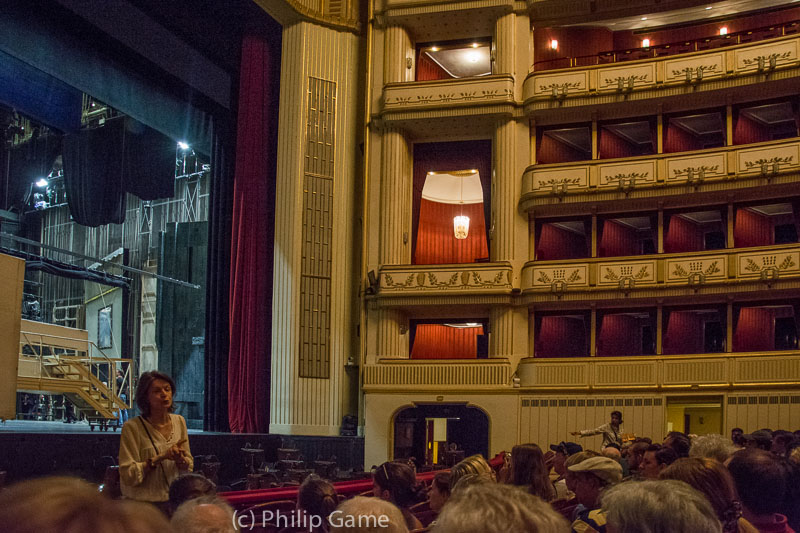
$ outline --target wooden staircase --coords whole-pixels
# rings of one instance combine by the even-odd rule
[[[127,363],[126,368],[130,369],[132,361],[128,359],[108,358],[99,349],[95,348],[102,356],[90,356],[91,343],[85,330],[26,320],[22,320],[21,329],[17,389],[63,394],[89,419],[116,420],[119,409],[129,409],[129,405],[120,398],[116,389],[116,371],[118,364]],[[103,376],[107,381],[102,380],[97,376]]]

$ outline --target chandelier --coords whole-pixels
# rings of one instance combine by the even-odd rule
[[[469,224],[469,217],[463,215],[463,177],[459,177],[460,183],[460,196],[461,214],[454,217],[453,221],[455,238],[460,240],[468,238]]]

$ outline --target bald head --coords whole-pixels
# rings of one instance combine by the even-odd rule
[[[203,497],[190,500],[179,506],[172,518],[171,523],[177,533],[236,533],[233,510],[227,503],[217,497]]]

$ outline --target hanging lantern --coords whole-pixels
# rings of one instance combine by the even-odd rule
[[[465,239],[468,237],[469,225],[469,217],[462,215],[454,217],[453,221],[454,225],[454,231],[456,239]]]

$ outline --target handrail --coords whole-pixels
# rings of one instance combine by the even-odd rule
[[[532,71],[540,71],[614,63],[619,62],[618,56],[625,54],[649,54],[648,56],[638,57],[636,59],[645,59],[679,54],[658,53],[661,50],[672,47],[689,45],[692,49],[681,53],[688,53],[699,51],[698,47],[704,43],[713,39],[718,40],[731,40],[723,46],[730,46],[738,44],[744,44],[741,37],[760,32],[780,28],[781,36],[790,35],[786,33],[786,29],[800,25],[800,21],[791,21],[785,23],[734,32],[724,35],[713,35],[692,39],[652,45],[644,47],[604,51],[593,55],[573,56],[567,56],[536,61],[532,64]],[[536,69],[537,65],[544,65],[550,63],[558,63],[568,61],[570,65]],[[744,43],[756,42],[779,37],[774,36],[762,39],[757,38]]]

